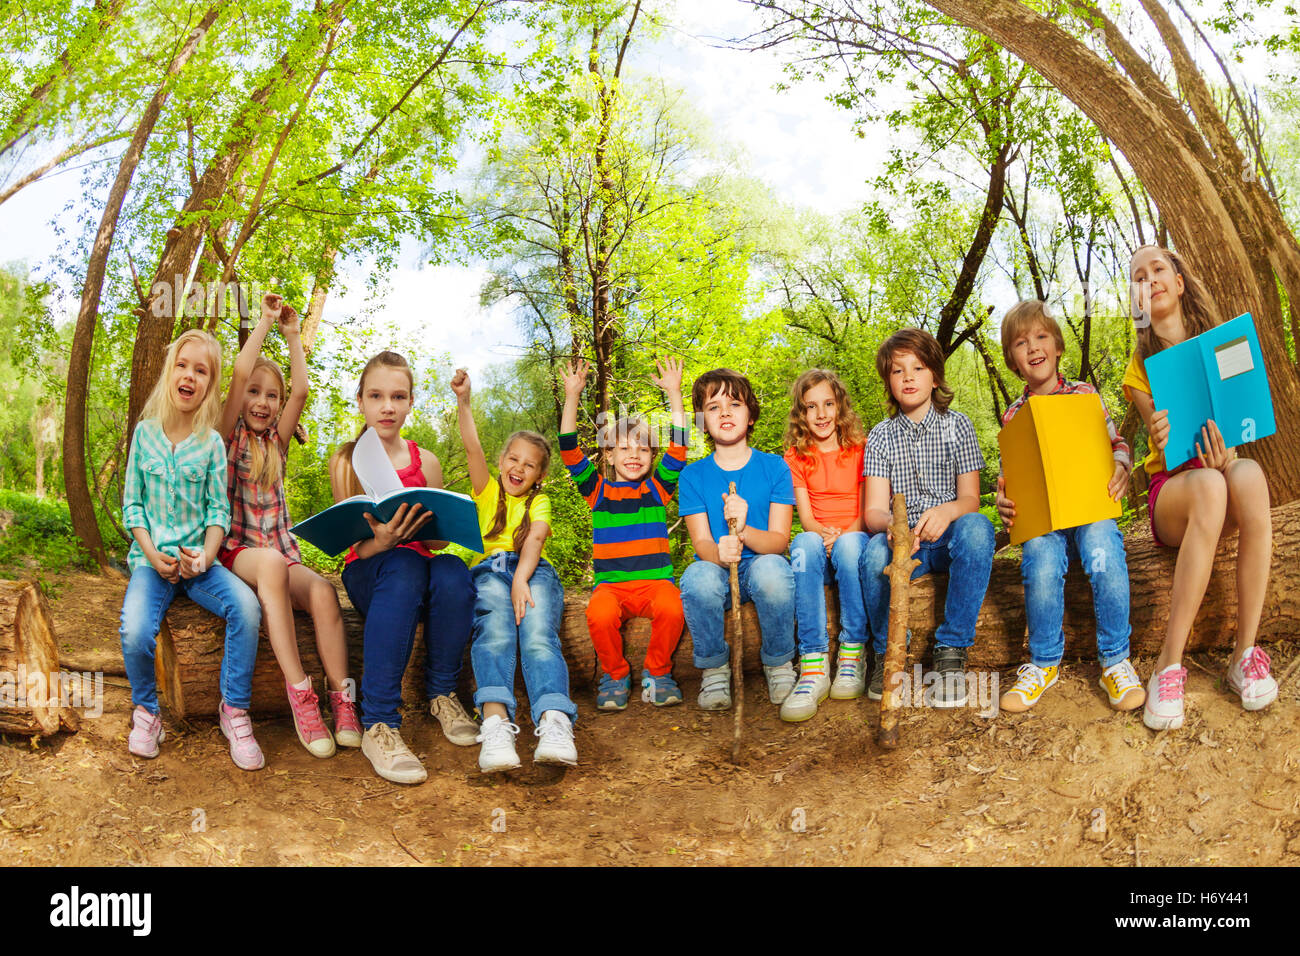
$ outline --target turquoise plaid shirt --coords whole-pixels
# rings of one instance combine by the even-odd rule
[[[225,446],[218,433],[210,428],[205,434],[192,433],[173,448],[157,419],[149,419],[138,423],[133,436],[125,479],[123,501],[123,522],[127,530],[140,526],[147,530],[156,549],[175,558],[181,546],[194,550],[202,549],[207,526],[220,526],[225,532],[230,527],[230,506],[227,494],[227,466]],[[149,564],[138,542],[133,541],[127,558],[131,571]]]

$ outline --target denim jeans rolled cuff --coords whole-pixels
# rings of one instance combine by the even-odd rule
[[[963,515],[949,525],[944,535],[930,547],[929,570],[944,572],[948,575],[944,619],[936,630],[935,645],[966,649],[973,645],[978,617],[988,586],[995,547],[995,533],[991,521],[978,511]]]
[[[754,602],[761,634],[760,659],[765,666],[778,666],[794,659],[795,580],[789,562],[781,555],[767,554],[741,558],[738,575],[741,603]],[[702,669],[722,666],[730,661],[730,650],[725,637],[725,616],[731,605],[728,569],[711,562],[696,560],[683,572],[680,584],[684,614],[693,639],[695,666]]]
[[[791,546],[791,567],[795,583],[795,600],[798,646],[800,654],[823,653],[830,649],[827,634],[827,615],[824,590],[830,570],[822,536],[815,532],[802,532],[793,539]]]
[[[563,657],[558,634],[563,612],[564,591],[553,568],[542,558],[528,583],[535,606],[527,607],[523,621],[516,625],[510,593],[519,558],[514,552],[479,563],[471,573],[476,590],[471,657],[477,688],[473,702],[481,709],[485,703],[501,703],[513,721],[516,707],[513,691],[517,662],[521,665],[534,724],[547,709],[563,712],[576,722],[577,709],[570,696],[568,668]]]
[[[1113,518],[1090,524],[1051,532],[1025,542],[1022,560],[1022,577],[1024,581],[1031,660],[1040,667],[1058,664],[1064,652],[1064,584],[1070,561],[1077,556],[1089,580],[1094,604],[1098,661],[1104,669],[1125,660],[1130,654],[1129,580],[1122,536]]]
[[[870,638],[859,570],[861,556],[868,543],[868,535],[863,532],[848,532],[840,535],[832,546],[830,565],[833,579],[836,584],[839,603],[840,618],[839,643],[862,643]]]

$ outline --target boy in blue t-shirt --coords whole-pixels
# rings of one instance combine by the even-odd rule
[[[753,450],[748,443],[761,410],[748,379],[728,368],[709,371],[694,381],[692,396],[698,426],[708,437],[714,453],[683,468],[678,485],[679,511],[692,538],[696,559],[681,575],[680,588],[685,617],[694,645],[694,664],[703,670],[698,706],[709,711],[731,707],[730,652],[724,633],[725,614],[730,609],[729,564],[738,561],[740,598],[755,603],[761,630],[761,654],[771,702],[780,706],[795,684],[794,575],[784,554],[789,543],[794,503],[791,472],[782,457]],[[727,518],[734,516],[738,533],[729,535]],[[730,481],[736,483],[736,495],[728,494]]]

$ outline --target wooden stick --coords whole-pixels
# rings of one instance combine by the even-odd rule
[[[734,632],[730,650],[730,658],[734,698],[734,727],[731,757],[733,762],[739,762],[743,721],[744,694],[743,649],[744,641],[743,620],[741,612],[738,573],[738,562],[731,562],[729,569],[729,578],[731,602],[731,613],[734,625]],[[730,534],[736,535],[736,521],[728,518],[728,529]],[[734,482],[729,482],[729,494],[736,495],[736,486]]]
[[[881,572],[890,578],[890,614],[884,665],[883,695],[880,704],[880,726],[878,742],[884,749],[895,749],[898,745],[897,712],[900,705],[902,673],[905,669],[907,656],[906,636],[908,627],[909,589],[912,572],[920,563],[919,559],[912,558],[913,535],[908,525],[904,494],[894,494],[892,504],[892,562]],[[913,688],[913,694],[919,693],[920,688]]]

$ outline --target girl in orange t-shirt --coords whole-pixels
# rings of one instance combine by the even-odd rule
[[[863,463],[865,431],[837,374],[823,369],[811,369],[799,377],[792,389],[792,405],[784,439],[788,447],[784,457],[791,470],[798,514],[803,530],[791,544],[791,564],[794,572],[797,633],[800,657],[800,679],[781,707],[781,719],[794,722],[811,718],[828,695],[836,699],[860,698],[865,686],[862,656],[866,643],[867,621],[858,568],[860,555],[867,542],[863,519]],[[829,649],[824,591],[828,568],[838,590],[840,608],[839,659],[834,683],[828,675]]]

